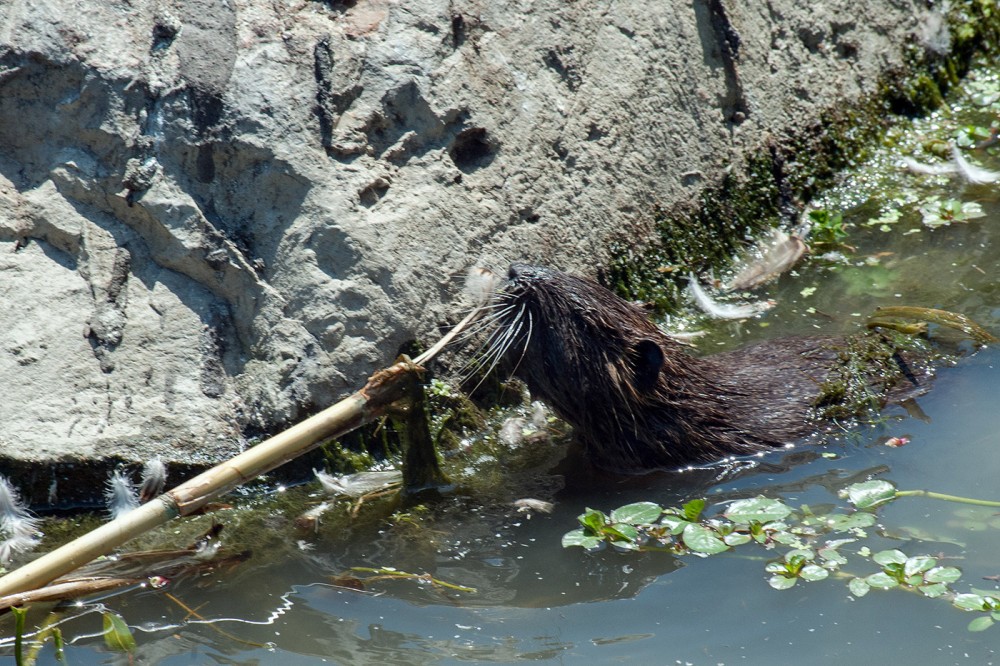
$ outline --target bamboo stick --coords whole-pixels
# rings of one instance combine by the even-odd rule
[[[92,595],[142,583],[144,579],[130,578],[95,578],[91,579],[68,581],[11,595],[6,597],[0,597],[0,611],[5,611],[14,606],[19,606],[30,603],[57,602],[82,596]]]
[[[245,482],[255,478],[312,449],[324,440],[342,435],[382,415],[389,405],[409,394],[422,368],[406,359],[374,374],[360,391],[306,420],[184,483],[132,511],[13,571],[0,578],[0,597],[35,589],[109,552],[131,539],[176,517],[193,513],[212,500]]]

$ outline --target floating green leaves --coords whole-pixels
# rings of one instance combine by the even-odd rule
[[[860,509],[869,509],[896,498],[896,488],[890,483],[879,479],[866,482],[853,484],[840,493],[847,498],[853,505]]]
[[[618,508],[609,516],[600,511],[589,508],[577,518],[582,527],[563,535],[562,542],[563,547],[580,546],[589,550],[597,549],[608,543],[625,550],[636,550],[639,546],[640,536],[639,527],[656,521],[662,513],[662,509],[657,505],[650,502],[641,502]]]
[[[969,631],[978,632],[989,628],[994,624],[1000,621],[1000,599],[993,593],[976,590],[971,593],[959,594],[952,599],[952,604],[960,610],[985,612],[989,614],[974,619],[967,627]]]
[[[723,515],[730,520],[736,523],[744,522],[749,523],[753,521],[764,522],[782,520],[786,518],[792,513],[792,509],[780,501],[764,497],[759,497],[751,499],[738,500],[728,505]]]
[[[795,548],[803,545],[802,538],[816,535],[816,530],[807,524],[789,525],[782,521],[793,514],[793,510],[779,500],[761,497],[732,502],[720,517],[700,519],[707,502],[702,499],[691,500],[680,508],[666,509],[648,501],[623,506],[609,514],[590,508],[578,517],[581,527],[564,535],[562,541],[563,547],[578,546],[592,550],[608,545],[623,550],[668,550],[677,554],[711,555],[754,541],[769,548],[779,544]],[[857,524],[870,525],[874,520],[874,516],[867,516]],[[855,524],[848,516],[843,516],[846,530]]]
[[[837,246],[841,245],[848,235],[843,218],[843,214],[839,211],[833,211],[825,209],[809,211],[808,215],[812,223],[811,237],[813,245],[822,245]]]
[[[874,552],[866,546],[855,547],[853,555],[878,566],[879,570],[866,575],[851,575],[840,571],[849,561],[842,548],[869,536],[865,530],[876,524],[875,508],[902,497],[924,497],[994,506],[999,504],[923,491],[901,491],[888,481],[873,480],[848,486],[839,493],[855,507],[852,511],[819,513],[806,505],[796,511],[780,500],[762,496],[730,502],[718,516],[702,518],[707,503],[702,499],[693,500],[678,508],[663,508],[653,502],[638,502],[621,507],[607,514],[591,508],[577,518],[581,527],[564,535],[563,546],[581,546],[591,551],[609,544],[622,551],[658,550],[680,555],[714,555],[751,542],[772,550],[782,545],[790,549],[765,565],[769,585],[779,591],[794,587],[798,582],[816,582],[835,575],[847,579],[848,590],[858,599],[874,589],[902,589],[928,597],[949,599],[956,608],[988,613],[969,624],[969,631],[982,631],[1000,621],[1000,598],[988,592],[957,594],[950,586],[961,578],[961,571],[955,567],[940,565],[935,557],[924,555],[909,556],[896,548]],[[822,538],[843,533],[847,538]]]
[[[578,546],[593,551],[607,544],[622,550],[638,550],[651,543],[650,549],[668,547],[678,553],[693,552],[707,555],[725,551],[733,544],[723,538],[732,531],[712,521],[698,522],[706,503],[702,498],[688,502],[680,509],[664,509],[652,502],[642,502],[626,505],[613,511],[608,515],[598,510],[589,508],[577,518],[582,527],[565,534],[562,539],[563,547]],[[745,542],[737,537],[736,543]]]
[[[988,611],[995,612],[1000,611],[1000,600],[996,596],[973,593],[959,594],[953,599],[953,605],[957,608],[969,611]]]
[[[878,227],[880,231],[885,232],[891,231],[893,225],[900,221],[903,212],[898,208],[893,208],[881,213],[878,217],[869,219],[864,225]]]
[[[681,513],[685,520],[693,522],[699,520],[704,509],[707,503],[704,499],[694,499],[684,504]]]
[[[611,518],[612,522],[617,523],[648,524],[652,524],[659,518],[663,511],[657,504],[650,502],[638,502],[621,507],[612,511]],[[703,506],[704,501],[700,500]]]
[[[816,564],[817,554],[810,549],[795,549],[790,551],[779,561],[768,563],[765,568],[767,572],[775,574],[768,581],[770,586],[779,590],[788,589],[795,585],[798,580],[810,582],[826,579],[830,573],[828,569]]]
[[[963,222],[984,216],[985,212],[980,204],[976,202],[963,202],[956,199],[940,199],[937,195],[927,199],[920,209],[923,224],[928,227],[935,228]]]
[[[690,523],[686,525],[682,534],[682,541],[687,548],[695,552],[709,555],[714,554],[728,550],[730,546],[726,544],[722,537],[714,530],[707,526],[696,523]]]
[[[949,592],[948,585],[957,581],[961,576],[961,571],[954,567],[938,566],[936,558],[925,556],[908,557],[898,549],[879,551],[871,556],[872,561],[881,566],[882,571],[866,576],[852,579],[849,584],[850,591],[857,597],[863,597],[871,588],[888,589],[898,587],[921,592],[924,596],[934,598],[942,596]]]

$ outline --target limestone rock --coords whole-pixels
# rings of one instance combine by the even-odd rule
[[[880,72],[900,64],[905,40],[928,29],[923,2],[737,2],[497,3],[466,0],[324,2],[309,0],[50,1],[39,3],[12,0],[0,12],[0,380],[6,391],[0,406],[0,472],[22,463],[87,460],[140,460],[159,453],[168,461],[210,463],[238,451],[250,436],[270,433],[358,387],[372,370],[391,361],[404,341],[433,335],[455,306],[464,269],[484,258],[542,261],[585,273],[600,263],[611,236],[642,244],[652,203],[688,200],[721,169],[738,166],[766,137],[813,123],[822,109],[871,91]]]

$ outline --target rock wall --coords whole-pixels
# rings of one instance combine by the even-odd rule
[[[803,3],[794,0],[577,3],[554,0],[508,3],[461,0],[371,1],[257,0],[3,0],[0,13],[0,379],[0,472],[19,462],[138,459],[154,454],[189,463],[212,462],[358,387],[373,369],[390,361],[404,342],[432,333],[453,312],[464,269],[480,260],[531,259],[589,273],[602,262],[610,238],[643,246],[653,205],[688,201],[768,140],[813,123],[824,109],[873,93],[879,74],[902,64],[907,44],[947,44],[947,30],[921,0]]]

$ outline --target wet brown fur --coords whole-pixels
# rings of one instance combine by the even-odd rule
[[[589,458],[600,467],[621,471],[634,471],[716,460],[726,456],[749,454],[788,444],[817,429],[814,405],[845,341],[837,337],[785,338],[751,345],[739,350],[701,358],[693,356],[650,321],[644,311],[588,280],[550,269],[515,263],[497,295],[498,323],[493,339],[516,375],[525,381],[533,396],[544,401],[572,425]]]

